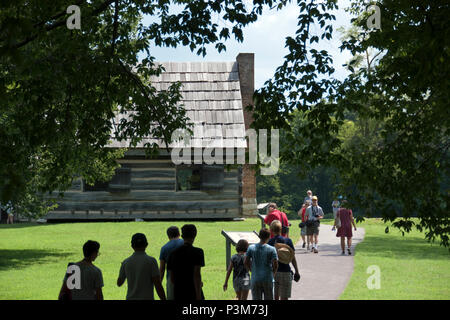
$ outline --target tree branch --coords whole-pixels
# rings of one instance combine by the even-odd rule
[[[104,2],[98,7],[98,8],[93,11],[91,17],[97,16],[99,14],[107,9],[111,3],[112,3],[116,0],[108,0]],[[26,39],[12,46],[11,45],[11,49],[18,49],[24,46],[38,37],[38,34],[36,34],[26,38]],[[66,24],[66,20],[62,20],[54,23],[46,27],[45,27],[44,31],[46,32],[51,31]],[[63,15],[61,13],[57,15],[59,17]],[[38,24],[45,24],[45,22],[42,22]],[[4,47],[0,47],[0,49],[4,49]]]
[[[154,108],[153,104],[150,97],[149,97],[146,86],[141,81],[138,76],[128,69],[120,59],[118,59],[119,62],[125,72],[135,83],[140,90],[141,92],[149,102],[149,106],[154,110],[155,114],[157,114],[157,112]],[[168,148],[168,138],[164,130],[162,132],[164,137],[166,148]],[[156,117],[156,121],[161,128],[163,127],[158,117]]]
[[[375,54],[373,58],[372,56],[372,59],[370,61],[370,65],[371,65],[375,58],[383,52],[384,51],[379,51],[376,55]]]
[[[50,18],[50,19],[43,21],[40,22],[35,24],[34,27],[35,28],[42,27],[40,26],[44,25],[50,21],[55,20],[61,17],[66,15],[68,11],[64,10],[59,13],[51,17]],[[82,0],[78,0],[72,5],[76,5],[78,6],[84,3],[86,1]]]
[[[111,58],[113,58],[115,50],[115,44],[117,36],[118,26],[119,5],[119,0],[115,0],[114,23],[113,21],[113,31],[111,47]]]
[[[114,62],[115,49],[115,45],[117,36],[118,25],[119,7],[119,0],[115,0],[114,18],[113,25],[113,31],[111,43],[111,49],[110,53],[109,62],[112,66]],[[111,78],[112,67],[109,67],[108,70],[107,79],[106,77],[105,84],[102,99],[102,101],[106,95],[106,100],[109,101],[108,89]]]

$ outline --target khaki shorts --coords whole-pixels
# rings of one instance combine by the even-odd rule
[[[292,272],[277,272],[275,276],[275,296],[278,295],[281,299],[286,299],[291,297],[292,283],[293,277]]]
[[[306,233],[308,235],[317,235],[319,234],[320,224],[316,224],[314,225],[309,227],[305,227],[307,228]]]

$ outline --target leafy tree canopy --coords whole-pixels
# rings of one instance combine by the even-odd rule
[[[131,147],[149,136],[168,142],[174,129],[186,127],[186,112],[176,104],[180,99],[179,84],[175,83],[167,91],[157,92],[150,82],[150,77],[161,72],[161,67],[154,64],[151,48],[157,46],[187,46],[198,54],[206,55],[206,45],[214,44],[218,51],[225,50],[224,41],[232,37],[242,42],[242,28],[255,21],[262,11],[276,5],[272,0],[257,0],[251,6],[239,0],[205,1],[91,0],[57,0],[53,1],[29,0],[6,0],[0,2],[0,164],[0,201],[13,200],[17,204],[34,193],[67,189],[75,175],[81,175],[92,183],[96,180],[106,180],[111,177],[117,164],[115,160],[124,151],[104,148],[112,138],[130,141]],[[72,15],[66,9],[73,4],[80,8],[80,29],[68,29],[67,22]],[[154,16],[153,22],[148,25],[141,23],[144,15]],[[126,114],[133,115],[114,122],[115,115]],[[220,27],[216,22],[218,18],[227,23]],[[157,145],[146,145],[151,152]]]
[[[439,239],[441,244],[448,246],[450,226],[449,152],[450,142],[449,133],[450,111],[449,104],[450,72],[449,57],[450,27],[446,18],[450,12],[448,1],[432,0],[427,1],[391,0],[377,2],[381,16],[381,29],[368,30],[367,21],[373,12],[366,11],[366,1],[352,1],[350,10],[355,15],[354,28],[340,48],[351,51],[355,58],[347,65],[352,72],[343,82],[333,78],[332,58],[326,50],[319,50],[315,44],[324,38],[329,38],[332,31],[330,9],[335,9],[336,1],[306,1],[300,3],[299,27],[295,37],[287,38],[286,44],[290,52],[273,77],[256,93],[255,120],[254,127],[259,128],[277,127],[285,130],[284,148],[280,151],[282,159],[307,171],[320,165],[336,168],[340,176],[339,193],[345,195],[353,206],[364,208],[368,217],[373,211],[381,212],[385,221],[393,221],[398,217],[403,217],[393,225],[406,232],[416,224],[409,217],[418,216],[417,229],[426,231],[426,237],[430,240]],[[357,119],[356,132],[349,134],[342,132],[349,129],[346,121],[349,115]],[[294,110],[299,110],[304,121],[293,121]],[[314,24],[318,33],[309,32]],[[378,52],[369,58],[369,51]]]
[[[112,175],[117,154],[105,147],[113,134],[117,140],[129,139],[132,147],[148,134],[168,142],[173,129],[186,126],[186,113],[175,105],[180,97],[177,83],[165,92],[158,92],[151,86],[150,76],[161,72],[151,55],[152,46],[186,46],[199,54],[206,54],[206,45],[214,43],[218,51],[225,50],[224,41],[232,37],[242,42],[242,28],[251,23],[267,8],[281,9],[289,1],[253,0],[184,1],[109,0],[75,1],[4,0],[0,4],[0,174],[2,199],[20,200],[31,187],[40,191],[63,190],[77,173],[91,180]],[[405,217],[395,225],[408,232],[414,224],[409,216],[416,215],[421,219],[417,227],[426,231],[429,240],[437,238],[448,247],[450,194],[449,189],[449,74],[450,8],[446,0],[384,0],[376,3],[380,8],[381,30],[368,30],[367,21],[371,15],[364,0],[353,0],[350,9],[354,16],[355,31],[342,43],[342,50],[350,50],[356,58],[347,65],[353,73],[342,82],[333,78],[332,57],[319,42],[333,37],[332,21],[338,0],[298,0],[298,28],[294,36],[286,38],[286,46],[289,50],[284,62],[265,86],[255,93],[255,128],[283,128],[285,136],[281,150],[282,160],[308,171],[317,166],[332,167],[339,171],[341,182],[339,193],[345,194],[352,204],[367,209],[367,215],[373,210],[381,210],[386,220]],[[66,25],[68,5],[79,5],[82,14],[80,30],[68,30]],[[347,138],[343,131],[349,114],[357,119],[356,128],[367,130]],[[115,113],[127,113],[135,115],[113,126]],[[378,57],[362,67],[361,60],[372,49]],[[143,14],[156,17],[148,27],[142,24]],[[304,120],[294,124],[293,117],[295,109]],[[228,25],[218,26],[216,17],[221,18]],[[182,8],[174,13],[170,6],[175,4]],[[142,60],[138,59],[139,52],[145,52]]]

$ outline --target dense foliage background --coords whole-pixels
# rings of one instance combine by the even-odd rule
[[[281,161],[283,168],[278,181],[259,180],[260,200],[276,200],[289,211],[299,208],[298,200],[309,187],[318,195],[326,210],[333,193],[345,195],[353,208],[360,207],[365,216],[380,215],[404,233],[414,228],[424,232],[428,240],[449,246],[450,222],[450,107],[450,32],[448,0],[381,0],[376,2],[380,27],[374,29],[366,22],[374,16],[365,0],[353,0],[348,9],[354,17],[352,30],[347,30],[340,49],[350,51],[354,58],[346,64],[351,73],[344,81],[334,78],[333,60],[322,41],[337,37],[332,25],[338,5],[338,0],[297,0],[298,28],[284,41],[289,53],[274,74],[254,96],[254,129],[282,129]],[[81,175],[89,182],[111,177],[117,164],[115,160],[124,151],[105,148],[112,137],[133,147],[148,135],[169,143],[172,131],[186,126],[185,110],[176,105],[180,99],[179,84],[175,83],[168,91],[156,91],[149,79],[163,70],[154,64],[151,48],[157,46],[175,47],[186,46],[200,55],[206,55],[206,45],[213,44],[219,52],[226,49],[224,42],[231,37],[243,42],[242,28],[257,20],[264,10],[276,10],[284,7],[289,0],[212,0],[208,1],[164,0],[53,0],[2,0],[0,6],[0,195],[2,201],[12,200],[17,208],[38,216],[49,207],[40,196],[43,192],[64,191],[75,176]],[[78,5],[82,13],[81,29],[68,30],[66,25],[68,5]],[[340,180],[331,180],[321,170],[336,172]],[[155,18],[149,25],[141,24],[144,14]],[[297,171],[308,180],[291,181]],[[133,115],[114,122],[116,115]],[[147,145],[149,151],[155,151],[156,145]]]

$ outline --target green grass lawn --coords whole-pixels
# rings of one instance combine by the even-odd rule
[[[449,250],[436,244],[431,244],[424,239],[424,235],[416,230],[403,236],[398,229],[391,228],[389,233],[385,234],[386,225],[379,219],[367,219],[367,221],[356,226],[362,227],[366,230],[364,241],[357,245],[354,261],[354,271],[350,281],[340,299],[345,300],[353,299],[392,300],[450,299],[450,255]],[[373,265],[378,266],[380,271],[380,289],[368,289],[367,280],[373,273],[367,273],[368,267]]]
[[[126,299],[126,284],[120,288],[116,287],[116,282],[121,262],[134,252],[130,245],[131,237],[134,233],[139,232],[145,233],[149,242],[147,253],[159,260],[160,248],[167,242],[166,229],[173,224],[179,227],[189,222],[180,221],[166,222],[132,222],[48,224],[44,225],[28,224],[0,225],[0,299],[56,299],[59,292],[68,262],[74,262],[82,259],[82,246],[86,240],[95,240],[100,242],[100,255],[94,263],[102,270],[104,281],[103,291],[105,299]],[[234,293],[231,279],[227,291],[223,292],[222,288],[226,273],[225,252],[225,238],[221,234],[221,230],[232,231],[258,231],[261,225],[259,219],[248,219],[241,221],[193,222],[197,227],[198,233],[194,246],[203,248],[205,255],[205,266],[202,270],[202,279],[204,283],[204,292],[206,299],[213,299],[224,300],[233,299]],[[232,254],[236,253],[232,247]],[[165,289],[165,279],[163,283]]]
[[[105,284],[103,292],[105,299],[124,299],[126,295],[126,283],[121,289],[115,285],[121,262],[132,253],[130,242],[132,234],[139,232],[146,233],[149,243],[148,254],[158,259],[161,246],[167,242],[166,229],[173,224],[179,227],[188,222],[182,221],[166,222],[75,223],[38,225],[30,224],[0,225],[0,299],[56,299],[59,292],[66,267],[68,262],[79,261],[82,257],[82,245],[89,239],[99,241],[101,245],[100,254],[95,263],[102,270]],[[385,225],[380,221],[372,219],[357,226],[366,228],[366,236],[364,241],[358,245],[355,258],[355,271],[341,299],[450,299],[450,256],[447,249],[426,242],[422,234],[415,232],[403,236],[393,228],[389,234],[384,233]],[[198,227],[198,235],[194,245],[204,249],[206,266],[201,269],[206,299],[230,300],[234,297],[231,278],[228,291],[223,293],[222,287],[225,277],[225,240],[220,231],[258,231],[260,227],[260,219],[247,219],[243,221],[192,222]],[[381,290],[369,290],[365,284],[370,275],[365,272],[370,265],[379,265],[381,272]],[[295,243],[299,236],[298,221],[292,221],[291,237]]]

